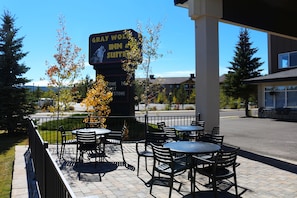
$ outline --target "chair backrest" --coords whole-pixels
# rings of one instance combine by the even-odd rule
[[[106,139],[111,139],[120,141],[120,143],[126,138],[128,137],[128,129],[125,123],[120,131],[114,130],[113,129],[110,133],[106,134]]]
[[[63,125],[59,126],[58,131],[59,131],[61,136],[61,140],[62,144],[65,142],[66,142],[66,132],[63,126],[61,126]]]
[[[86,125],[86,128],[91,128],[100,127],[100,122],[88,122],[84,125]]]
[[[215,164],[217,169],[221,168],[225,168],[233,166],[236,166],[236,161],[238,152],[240,148],[238,147],[231,150],[222,150],[217,153],[215,159]]]
[[[224,136],[222,135],[206,134],[203,135],[199,137],[199,141],[211,142],[212,143],[218,144],[222,146],[223,144]]]
[[[178,138],[175,128],[169,127],[163,127],[163,130],[166,135],[167,139],[173,140],[177,140],[177,136]]]
[[[96,135],[95,131],[84,131],[78,130],[80,131],[77,131],[76,135],[78,144],[96,144]]]
[[[163,130],[163,127],[166,127],[166,123],[164,122],[158,122],[157,125],[160,130]]]
[[[219,133],[219,127],[213,127],[212,132],[210,132],[214,135],[218,135]]]
[[[224,136],[222,135],[214,135],[214,133],[211,137],[211,141],[214,143],[221,145],[223,145]]]
[[[63,125],[59,126],[58,130],[61,134],[65,134],[65,130],[63,126],[61,126]]]
[[[200,126],[204,128],[205,126],[205,121],[201,120],[197,121],[193,120],[191,123],[191,125],[196,126]]]
[[[168,164],[171,168],[173,160],[173,156],[169,148],[166,148],[162,146],[154,145],[156,144],[151,144],[153,151],[154,156],[155,164],[163,163],[164,164]]]
[[[167,138],[165,133],[163,132],[147,132],[146,134],[146,138],[145,140],[146,146],[150,145],[152,143],[156,145],[162,145],[166,142],[166,138]]]

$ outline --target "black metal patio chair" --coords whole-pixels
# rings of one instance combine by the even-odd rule
[[[74,137],[70,131],[66,131],[63,126],[60,126],[58,129],[59,134],[60,132],[61,142],[61,146],[59,158],[62,158],[64,154],[65,150],[65,146],[68,145],[75,145],[77,144],[77,140],[75,136]]]
[[[97,165],[97,157],[99,156],[98,149],[98,144],[95,131],[90,131],[88,130],[84,131],[80,130],[76,132],[77,142],[76,161],[76,163],[83,163],[84,161],[84,154],[88,154],[88,157],[86,158],[90,159],[92,155],[93,156],[95,157],[95,165]]]
[[[104,141],[104,154],[105,152],[105,147],[106,145],[110,145],[119,146],[121,151],[123,162],[123,163],[126,167],[127,164],[124,155],[123,145],[122,144],[124,139],[127,135],[128,133],[128,129],[125,123],[124,124],[121,130],[120,131],[114,130],[113,129],[110,133],[106,134]]]
[[[155,144],[156,145],[162,145],[165,143],[166,139],[166,134],[162,132],[147,132],[145,136],[146,136],[145,139],[137,141],[136,144],[136,151],[138,156],[137,167],[137,176],[139,176],[139,169],[140,159],[141,157],[145,158],[145,170],[150,174],[152,174],[148,171],[147,166],[147,158],[149,158],[153,159],[153,152],[151,147],[151,143]]]
[[[169,148],[165,148],[165,147],[152,144],[150,145],[152,145],[154,160],[152,176],[151,184],[150,189],[150,194],[152,194],[152,191],[153,185],[165,185],[169,186],[169,198],[171,197],[173,186],[173,182],[177,180],[174,180],[175,176],[179,175],[185,172],[189,168],[188,157],[186,156],[178,157],[174,157],[175,155],[171,152]],[[181,186],[180,182],[180,186],[178,190],[180,190]]]
[[[192,139],[197,140],[199,137],[200,136],[204,135],[205,123],[205,121],[201,120],[193,120],[191,123],[191,125],[195,126],[199,126],[203,127],[203,130],[195,131],[189,134],[189,138]]]
[[[176,131],[175,128],[171,127],[163,127],[163,130],[166,135],[167,139],[167,141],[177,141],[179,139]]]
[[[197,161],[197,166],[195,167],[194,178],[196,177],[196,173],[198,173],[202,175],[207,176],[211,182],[214,194],[214,197],[217,197],[218,185],[224,180],[228,180],[228,179],[233,177],[234,181],[233,184],[230,180],[230,187],[234,186],[236,195],[238,198],[238,191],[236,173],[236,168],[239,164],[236,161],[238,152],[240,148],[236,146],[236,148],[226,150],[224,149],[216,153],[213,158],[209,159],[205,159],[204,157],[194,156],[194,157]],[[200,164],[204,164],[201,168]]]

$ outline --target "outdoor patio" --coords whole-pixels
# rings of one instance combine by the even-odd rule
[[[54,156],[64,175],[77,197],[99,198],[108,197],[168,197],[169,188],[155,185],[153,187],[152,196],[149,192],[150,188],[147,183],[151,178],[149,174],[145,171],[143,158],[140,159],[140,174],[138,178],[136,174],[137,160],[137,155],[135,149],[135,143],[124,143],[124,150],[127,166],[123,166],[120,149],[116,148],[107,148],[106,152],[108,156],[104,162],[100,162],[96,169],[93,163],[87,163],[79,168],[75,168],[75,147],[67,147],[64,155],[64,159],[58,159],[55,145],[49,147],[51,152]],[[237,169],[237,178],[241,197],[253,198],[256,197],[283,197],[290,198],[297,197],[297,193],[296,189],[297,183],[297,174],[261,162],[239,156],[237,161],[241,164]],[[175,189],[172,193],[172,197],[191,197],[190,190],[190,182],[187,177],[187,174],[183,174],[177,177],[177,180],[183,183],[179,192],[176,190],[179,186],[178,182],[173,185]],[[202,185],[207,184],[208,179],[198,175],[196,179],[196,185],[199,189],[196,189],[195,197],[213,197],[212,190]],[[234,186],[229,191],[219,197],[235,197]],[[152,164],[152,160],[148,160],[149,170],[151,170]],[[78,178],[78,172],[80,172],[81,179]],[[99,172],[102,180],[100,181]]]

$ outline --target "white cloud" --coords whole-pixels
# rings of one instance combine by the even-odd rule
[[[37,87],[40,86],[38,87],[48,86],[48,82],[49,83],[47,80],[42,80],[38,81],[32,81],[24,85],[29,86],[33,86]]]

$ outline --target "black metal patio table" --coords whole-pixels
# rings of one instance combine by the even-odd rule
[[[170,148],[170,150],[174,152],[179,153],[185,154],[189,156],[191,160],[190,161],[190,168],[191,186],[191,193],[194,193],[195,191],[195,183],[193,175],[194,162],[193,161],[192,155],[199,154],[205,154],[214,153],[220,150],[222,148],[218,145],[213,143],[197,141],[175,141],[177,142],[173,142],[165,143],[163,147]]]
[[[182,133],[182,137],[181,139],[185,140],[186,135],[190,136],[191,131],[192,132],[195,132],[195,136],[197,136],[197,132],[205,130],[204,129],[204,127],[195,125],[176,125],[172,127],[179,133]]]
[[[176,131],[183,132],[199,131],[205,130],[204,129],[204,128],[200,126],[192,125],[176,125],[172,127],[175,128]]]
[[[104,135],[111,132],[111,130],[104,128],[82,128],[78,129],[72,130],[72,134],[74,134],[74,136],[77,132],[78,131],[93,131],[95,132],[97,136]]]

